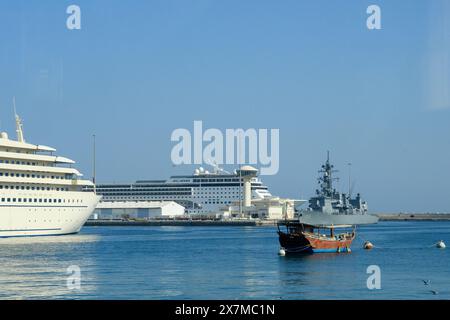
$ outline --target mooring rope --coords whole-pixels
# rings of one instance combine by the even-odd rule
[[[371,241],[370,241],[366,239],[365,238],[363,235],[359,234],[356,235],[359,236],[362,240],[363,241],[362,246],[364,249],[364,245],[367,241],[368,242],[372,243],[373,247],[373,248],[382,249],[384,248],[377,245],[376,247]]]
[[[432,245],[428,246],[427,248],[435,247],[439,245],[437,244],[440,244],[442,240],[438,241]]]

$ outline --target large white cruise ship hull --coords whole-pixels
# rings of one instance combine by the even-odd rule
[[[79,202],[71,203],[52,204],[47,206],[44,204],[9,203],[5,204],[4,202],[0,203],[0,237],[39,236],[61,235],[78,233],[88,218],[94,210],[101,197],[91,192],[78,192]]]
[[[93,181],[82,179],[82,174],[73,167],[75,161],[65,157],[55,155],[56,149],[44,145],[27,143],[24,138],[22,122],[19,116],[15,113],[17,140],[11,140],[6,132],[0,132],[0,237],[33,236],[74,234],[78,232],[94,210],[101,197],[96,195]],[[92,191],[83,191],[87,187],[93,187]],[[13,99],[14,109],[15,111],[15,99]]]

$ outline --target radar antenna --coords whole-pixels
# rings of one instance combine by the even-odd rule
[[[13,98],[13,105],[15,117],[16,126],[17,140],[19,142],[25,142],[23,134],[23,127],[22,120],[19,116],[16,111],[16,107],[15,96]]]
[[[206,160],[206,163],[212,167],[213,167],[214,171],[215,174],[222,173],[229,174],[231,173],[227,171],[220,167],[216,160],[213,160],[210,159]]]
[[[332,169],[335,167],[334,166],[330,164],[329,150],[328,152],[327,150],[327,159],[326,164],[322,165],[321,170],[318,171],[322,176],[318,178],[318,180],[320,187],[320,193],[325,196],[328,197],[332,197],[334,192],[332,184],[334,180],[338,180],[338,178],[333,178],[333,173],[335,173],[339,171]]]

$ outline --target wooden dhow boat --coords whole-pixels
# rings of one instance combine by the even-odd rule
[[[330,162],[328,153],[327,160],[319,172],[321,175],[318,180],[320,188],[316,192],[316,196],[309,198],[309,205],[307,209],[299,211],[297,220],[286,220],[278,222],[278,228],[279,242],[281,247],[279,252],[288,253],[319,252],[351,252],[350,246],[356,235],[356,226],[377,223],[379,218],[368,213],[368,209],[367,202],[363,201],[359,193],[352,199],[350,189],[348,194],[337,192],[332,185],[334,179],[332,175],[336,172]],[[342,233],[336,233],[336,229],[344,229]],[[351,229],[351,231],[345,231],[345,229]]]

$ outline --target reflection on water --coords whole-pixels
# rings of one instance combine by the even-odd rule
[[[450,243],[450,222],[433,223],[421,222],[383,223],[375,226],[361,228],[350,254],[311,254],[281,257],[277,254],[279,247],[275,228],[271,227],[85,227],[80,234],[67,236],[0,239],[0,256],[2,260],[0,272],[0,298],[17,299],[40,299],[45,298],[68,299],[400,299],[450,299],[449,250],[439,250],[429,246],[441,238]],[[374,264],[380,266],[382,273],[382,291],[371,291],[366,288],[367,267]],[[67,269],[71,264],[81,268],[81,290],[69,290],[66,285]],[[370,239],[377,247],[369,252],[362,249],[363,239]],[[423,284],[422,279],[431,279],[432,289],[440,293],[434,297]]]
[[[93,234],[78,234],[74,235],[54,236],[46,236],[22,237],[18,237],[0,238],[0,246],[11,245],[21,245],[44,244],[60,244],[69,243],[74,244],[84,242],[90,242],[99,241],[100,236]]]
[[[0,274],[0,298],[16,299],[29,298],[27,299],[58,298],[69,295],[73,298],[84,295],[88,295],[96,290],[95,279],[93,279],[95,272],[94,263],[90,255],[84,256],[80,254],[86,244],[99,241],[99,235],[79,234],[80,235],[32,237],[2,238],[0,242],[1,269]],[[67,288],[66,282],[68,275],[67,268],[72,265],[79,266],[83,270],[86,277],[82,279],[84,284],[76,294]]]

